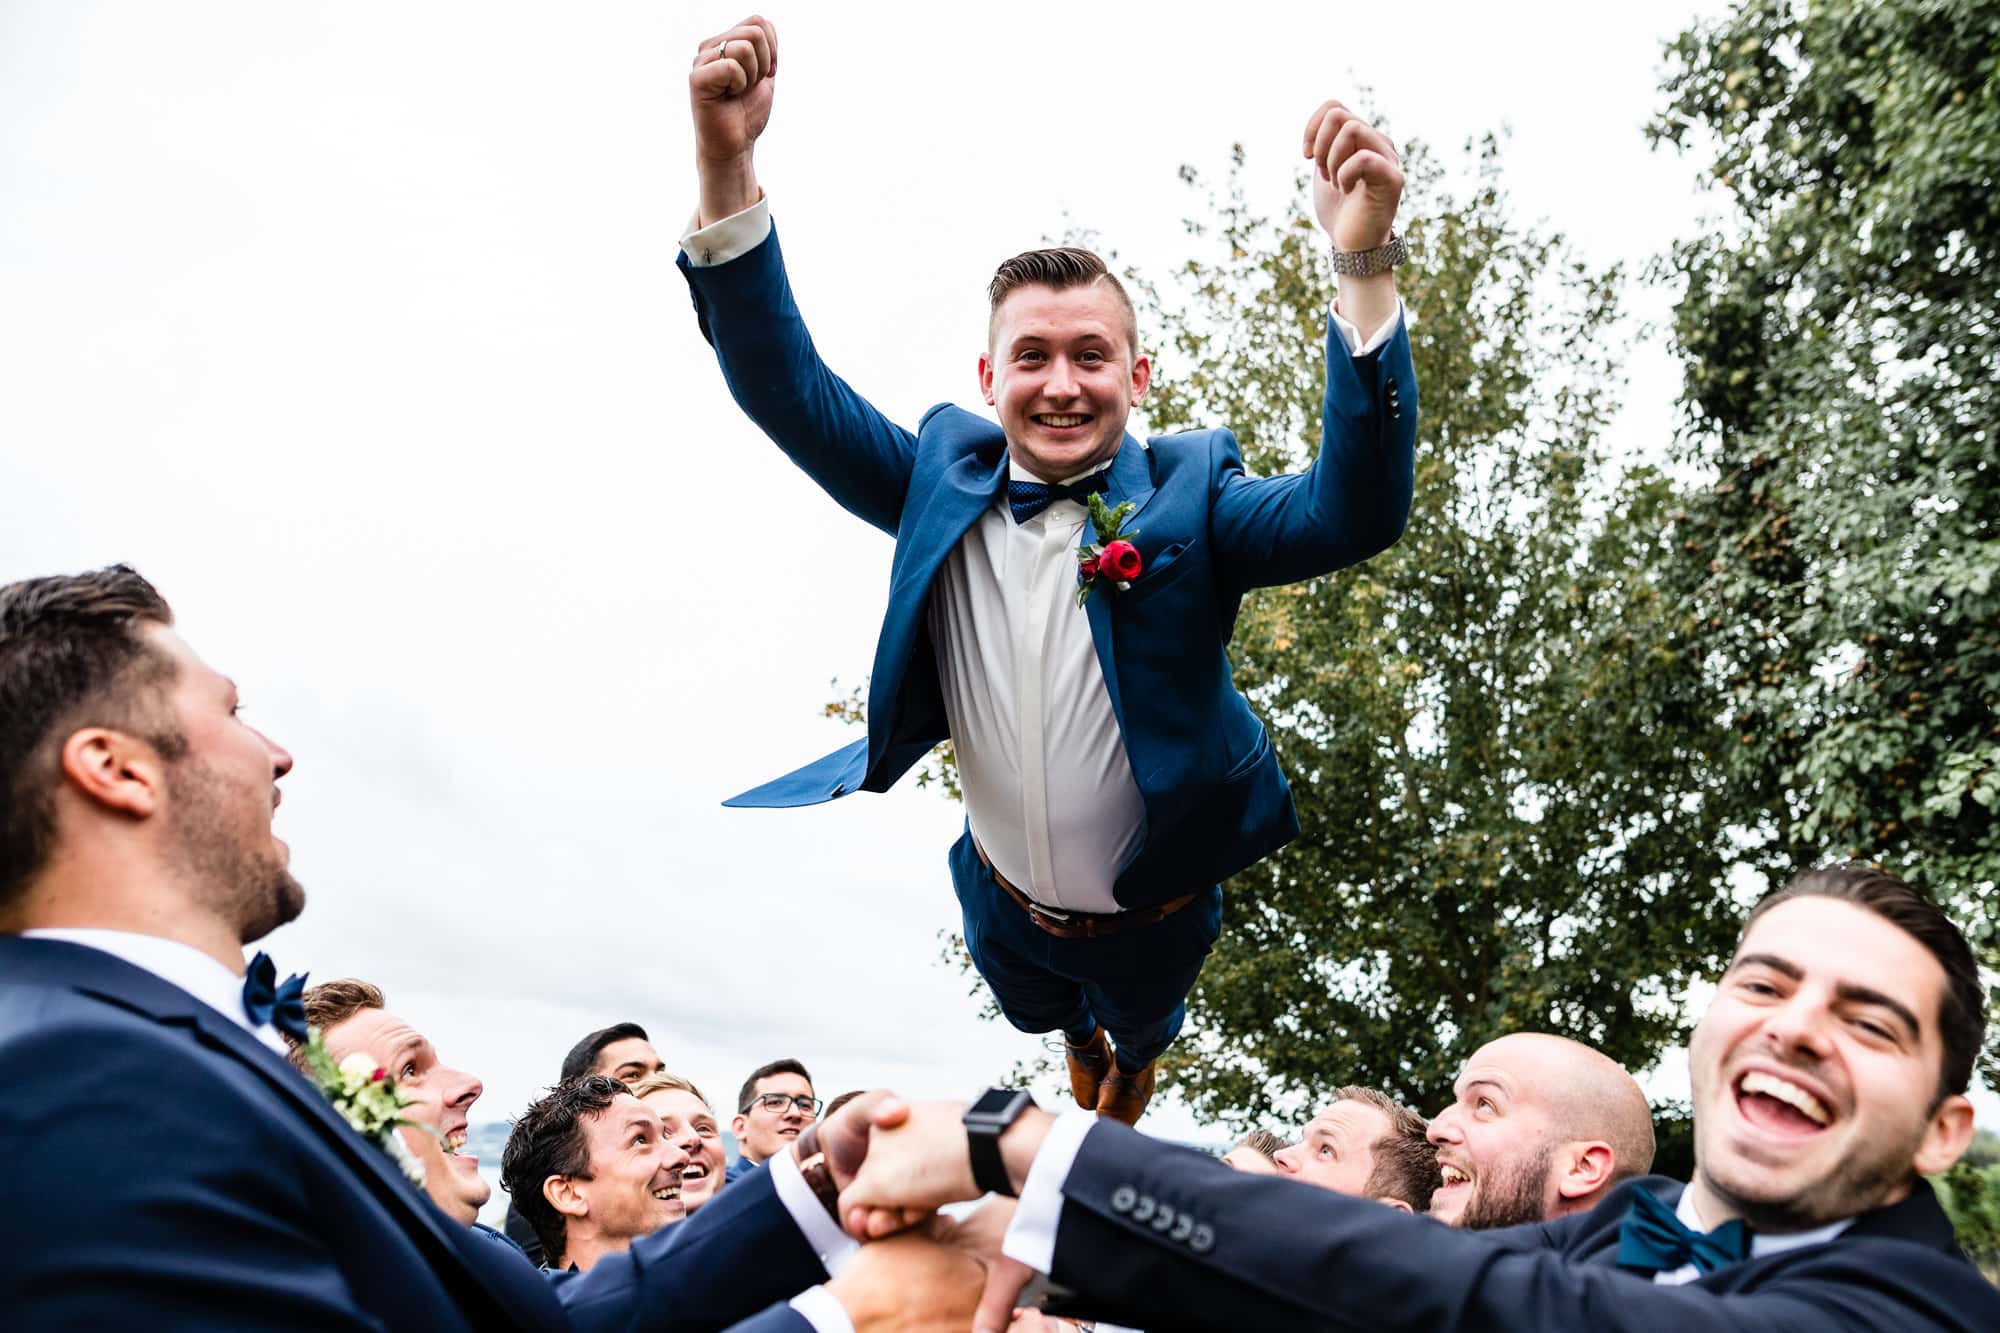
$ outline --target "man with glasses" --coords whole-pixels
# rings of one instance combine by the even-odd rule
[[[816,1098],[809,1073],[800,1061],[790,1058],[773,1061],[754,1070],[741,1087],[731,1127],[741,1157],[725,1178],[733,1180],[786,1148],[816,1119],[823,1104]]]

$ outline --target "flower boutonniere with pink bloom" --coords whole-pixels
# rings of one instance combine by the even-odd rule
[[[1114,508],[1107,506],[1101,495],[1093,493],[1087,498],[1090,517],[1098,541],[1080,548],[1078,552],[1079,563],[1077,604],[1080,608],[1099,582],[1108,582],[1119,591],[1126,591],[1142,571],[1142,560],[1132,541],[1139,533],[1137,529],[1127,531],[1121,526],[1136,508],[1131,501],[1122,502]]]
[[[319,1027],[311,1028],[302,1052],[307,1075],[332,1106],[356,1132],[383,1149],[409,1179],[421,1189],[425,1183],[425,1169],[404,1143],[398,1130],[409,1125],[434,1134],[430,1127],[404,1117],[401,1111],[414,1099],[396,1086],[394,1079],[365,1052],[354,1052],[336,1064],[325,1046]]]

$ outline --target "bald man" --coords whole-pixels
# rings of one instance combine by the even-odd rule
[[[1550,1034],[1519,1033],[1483,1045],[1464,1065],[1455,1084],[1455,1100],[1431,1121],[1427,1138],[1435,1146],[1442,1182],[1432,1195],[1429,1215],[1448,1224],[1471,1229],[1488,1229],[1549,1220],[1594,1207],[1619,1182],[1649,1171],[1655,1148],[1650,1108],[1640,1087],[1616,1062],[1588,1045]]]

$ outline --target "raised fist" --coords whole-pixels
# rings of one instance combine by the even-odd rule
[[[755,14],[723,33],[704,41],[696,53],[688,82],[699,167],[733,164],[747,160],[770,118],[777,61],[777,39],[774,24]]]
[[[1399,158],[1390,139],[1337,101],[1327,101],[1314,111],[1304,131],[1304,156],[1314,162],[1313,200],[1316,216],[1337,250],[1364,251],[1388,243],[1405,181]]]

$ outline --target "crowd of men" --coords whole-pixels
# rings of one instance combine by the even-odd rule
[[[488,1189],[463,1147],[480,1080],[449,1065],[373,984],[343,979],[291,996],[243,949],[305,906],[272,820],[292,757],[237,716],[234,687],[176,636],[165,599],[129,568],[0,586],[0,1136],[10,1167],[0,1191],[0,1305],[20,1327],[865,1329],[1001,1327],[1074,1315],[1140,1328],[1726,1327],[1989,1328],[2000,1326],[2000,1296],[1963,1257],[1925,1178],[1951,1166],[1973,1134],[1967,1088],[1985,1027],[1984,988],[1965,936],[1925,897],[1879,867],[1842,863],[1806,871],[1756,906],[1689,1050],[1697,1165],[1688,1185],[1649,1175],[1654,1143],[1646,1099],[1628,1074],[1590,1047],[1554,1034],[1500,1033],[1464,1063],[1450,1103],[1426,1117],[1372,1088],[1337,1088],[1291,1143],[1255,1135],[1224,1159],[1155,1142],[1093,1109],[1054,1115],[1017,1098],[1003,1123],[981,1125],[960,1106],[865,1093],[825,1116],[805,1065],[775,1060],[744,1080],[730,1120],[744,1163],[724,1170],[719,1116],[634,1023],[593,1031],[569,1053],[552,1088],[517,1117],[501,1163],[521,1244],[476,1223]],[[409,1098],[399,1138],[423,1177],[421,1192],[310,1076],[315,1031],[322,1059],[378,1070]],[[1014,1306],[1036,1273],[1050,1310]],[[1005,1194],[953,1222],[939,1209]]]

